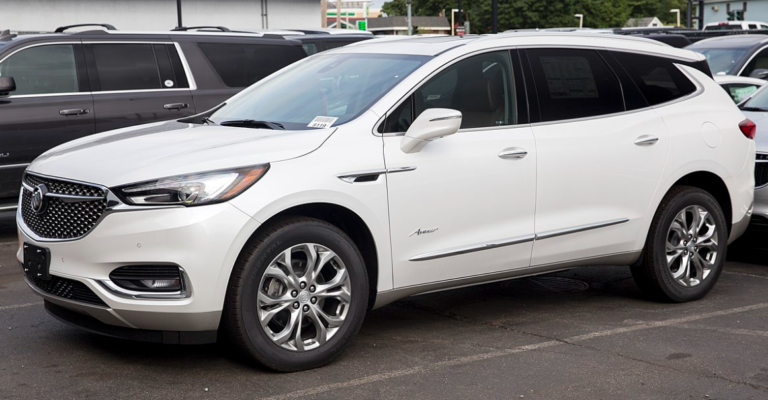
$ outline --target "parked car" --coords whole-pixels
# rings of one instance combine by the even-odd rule
[[[190,117],[107,132],[64,144],[41,155],[26,169],[17,218],[20,247],[17,253],[30,288],[45,299],[45,308],[57,318],[93,332],[162,343],[208,343],[221,338],[268,367],[284,372],[323,366],[341,353],[361,326],[366,311],[415,294],[556,271],[586,265],[629,265],[640,288],[653,298],[680,303],[700,299],[712,289],[722,271],[727,244],[745,231],[754,197],[754,127],[713,80],[703,56],[647,40],[609,35],[540,32],[486,36],[419,38],[346,47],[315,55],[269,76],[210,111]]]
[[[707,23],[702,30],[709,31],[732,30],[768,30],[768,23],[757,21],[725,21],[721,22]]]
[[[768,230],[768,129],[768,119],[766,116],[768,112],[768,91],[763,87],[756,92],[747,100],[740,105],[742,112],[758,126],[755,139],[756,149],[755,178],[755,200],[754,211],[752,219],[752,227],[758,227],[762,230]]]
[[[685,48],[700,53],[706,57],[711,69],[715,75],[730,75],[743,76],[764,79],[768,78],[768,35],[736,35],[732,36],[722,36],[701,40]]]
[[[309,36],[299,31],[288,39],[281,35],[261,33],[233,32],[224,27],[192,27],[173,32],[143,33],[117,31],[110,25],[103,25],[107,30],[68,33],[71,27],[58,28],[54,34],[13,36],[8,33],[0,37],[0,77],[7,77],[5,89],[0,92],[0,211],[15,208],[23,171],[32,160],[46,150],[62,143],[91,134],[149,122],[175,119],[208,110],[260,79],[310,54],[368,38],[359,34],[333,35],[316,32]]]
[[[714,79],[731,97],[735,104],[739,104],[751,96],[759,89],[766,84],[765,80],[754,78],[736,76],[722,75],[715,75]]]

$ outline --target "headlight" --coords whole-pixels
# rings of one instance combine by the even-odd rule
[[[244,191],[260,179],[268,171],[269,165],[258,165],[260,166],[247,167],[168,177],[119,187],[114,189],[120,197],[127,202],[134,205],[178,205],[191,206],[218,203],[232,199]]]

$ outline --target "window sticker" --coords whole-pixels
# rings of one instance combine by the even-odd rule
[[[338,117],[316,116],[307,126],[311,128],[322,128],[320,129],[330,128],[338,119]]]
[[[585,57],[571,56],[553,56],[540,58],[549,89],[551,99],[586,99],[599,97],[594,75],[591,69],[589,62]]]

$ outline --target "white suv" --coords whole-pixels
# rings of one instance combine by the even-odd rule
[[[572,33],[519,33],[467,38],[440,37],[365,44],[315,55],[273,74],[209,112],[182,120],[133,127],[83,138],[48,151],[29,166],[19,198],[19,255],[30,287],[45,299],[45,308],[56,317],[95,332],[147,341],[188,344],[215,341],[219,335],[271,369],[291,371],[323,366],[340,353],[360,328],[366,311],[415,294],[590,265],[631,265],[637,284],[653,298],[680,303],[701,298],[712,289],[723,267],[727,243],[742,234],[748,223],[754,194],[755,128],[711,78],[703,56],[644,39]]]

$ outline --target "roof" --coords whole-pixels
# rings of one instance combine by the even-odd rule
[[[368,19],[368,30],[384,30],[398,28],[407,28],[408,24],[406,16],[394,16],[392,17],[386,17],[372,18]],[[413,27],[430,28],[441,28],[446,30],[450,30],[450,23],[446,17],[432,16],[412,16],[412,23]]]
[[[655,22],[662,23],[657,17],[646,17],[644,18],[631,18],[626,22],[625,27],[648,27],[651,23]]]
[[[765,80],[755,78],[738,76],[728,75],[714,75],[714,80],[719,84],[748,84],[755,85],[760,87],[766,84]]]
[[[750,47],[758,45],[764,42],[768,41],[768,35],[756,34],[749,34],[745,35],[738,35],[722,36],[701,40],[688,47],[692,49],[701,48],[726,47]]]

